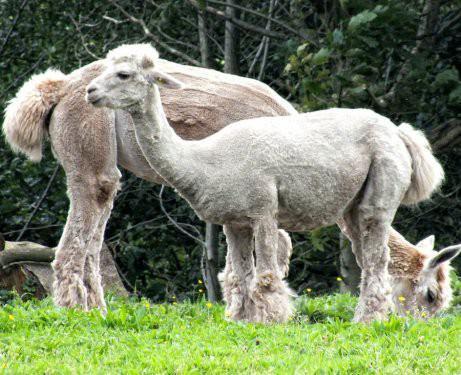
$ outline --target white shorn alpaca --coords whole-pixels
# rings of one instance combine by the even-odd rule
[[[148,45],[121,46],[107,54],[112,66],[92,81],[87,89],[87,100],[94,105],[127,109],[134,120],[137,140],[151,167],[186,199],[203,220],[224,225],[229,251],[224,280],[228,314],[234,319],[261,322],[284,321],[290,316],[289,290],[282,281],[283,275],[277,264],[278,228],[294,231],[304,231],[339,222],[352,241],[355,254],[362,269],[361,293],[354,320],[362,323],[385,318],[391,305],[388,267],[389,255],[387,244],[391,222],[400,203],[412,204],[427,198],[443,180],[443,169],[432,155],[425,136],[408,125],[396,126],[387,119],[369,110],[334,109],[292,116],[246,120],[235,123],[201,141],[186,141],[177,136],[167,122],[161,103],[157,83],[172,88],[181,88],[180,82],[156,68],[157,51]],[[253,241],[257,260],[253,259]]]

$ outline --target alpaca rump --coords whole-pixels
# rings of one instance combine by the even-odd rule
[[[228,241],[231,264],[228,270],[231,287],[244,294],[232,299],[240,310],[247,298],[253,299],[256,308],[248,313],[250,321],[285,321],[290,314],[289,293],[283,286],[283,274],[278,263],[279,227],[291,231],[308,230],[342,221],[350,237],[362,271],[361,293],[354,320],[362,322],[385,318],[391,305],[388,268],[389,256],[387,245],[391,222],[400,203],[410,194],[412,204],[426,198],[442,180],[441,168],[430,152],[425,152],[427,141],[411,128],[398,128],[387,119],[369,110],[334,109],[281,117],[266,117],[239,121],[200,141],[187,141],[180,138],[170,126],[164,112],[157,84],[176,88],[180,87],[176,79],[163,72],[157,64],[157,53],[150,45],[121,46],[112,53],[119,58],[110,62],[106,71],[92,81],[87,90],[87,100],[97,107],[124,108],[132,115],[137,141],[150,166],[185,198],[203,220],[224,225]],[[147,68],[139,68],[141,60]],[[126,59],[119,60],[126,50]]]

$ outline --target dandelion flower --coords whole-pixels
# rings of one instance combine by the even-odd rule
[[[147,302],[146,301],[145,306],[146,308],[150,308],[150,304]]]
[[[342,281],[342,278],[338,276],[336,279],[338,281]]]
[[[211,308],[213,306],[211,302],[207,302],[206,305],[207,308]]]
[[[198,281],[198,284],[203,284],[203,282],[200,278]]]
[[[203,293],[203,289],[199,289],[199,292],[202,293]]]
[[[403,302],[407,299],[403,296],[399,296],[398,299],[400,302]]]
[[[311,288],[307,288],[306,291],[307,292],[309,293],[313,291],[312,290]]]
[[[423,311],[421,314],[421,317],[426,317],[427,316],[426,312]]]
[[[9,320],[14,320],[14,317],[11,313],[9,316]]]

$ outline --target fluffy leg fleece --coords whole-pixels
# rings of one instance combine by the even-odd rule
[[[277,251],[279,242],[279,233],[276,222],[273,218],[263,218],[254,226],[255,238],[256,266],[256,276],[252,281],[250,289],[251,297],[256,306],[255,314],[250,317],[249,321],[262,323],[283,322],[288,320],[293,313],[293,308],[291,298],[293,294],[288,287],[282,280],[283,274],[278,265],[278,255]]]
[[[251,281],[254,277],[255,271],[253,253],[253,233],[251,228],[225,225],[224,230],[228,247],[228,252],[226,260],[226,266],[224,270],[220,275],[220,279],[223,291],[223,297],[226,304],[226,316],[233,320],[239,320],[248,321],[255,313],[255,306],[250,297],[249,286]]]

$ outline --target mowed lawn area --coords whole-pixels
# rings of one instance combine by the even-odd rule
[[[206,302],[151,305],[147,300],[135,301],[109,298],[109,312],[105,319],[96,311],[88,313],[55,308],[50,300],[22,302],[18,300],[3,306],[0,311],[0,372],[19,374],[101,374],[204,373],[319,374],[342,373],[353,374],[372,373],[409,374],[413,373],[452,374],[461,373],[461,316],[459,310],[453,309],[441,317],[425,321],[392,317],[388,322],[365,325],[350,323],[356,299],[347,295],[335,295],[315,298],[302,297],[298,300],[297,315],[290,323],[268,326],[226,322],[223,305],[212,305]]]

